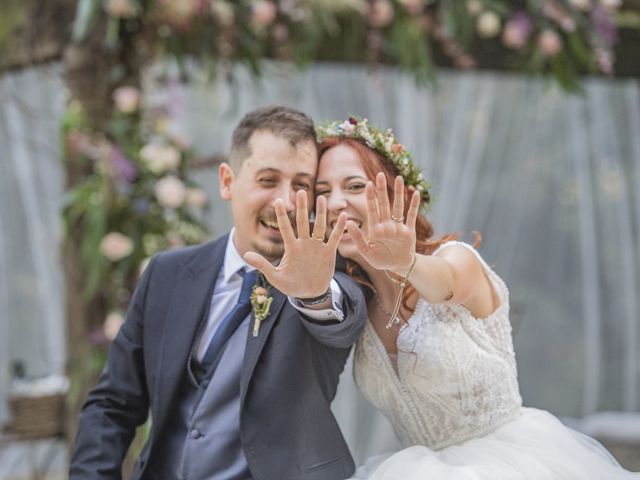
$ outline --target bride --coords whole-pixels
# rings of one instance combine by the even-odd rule
[[[431,226],[419,209],[429,203],[428,186],[408,151],[394,137],[390,130],[383,132],[369,125],[368,121],[352,118],[319,128],[320,156],[316,195],[326,197],[328,221],[333,226],[343,211],[350,219],[337,251],[347,260],[347,271],[367,289],[369,320],[357,344],[354,359],[354,379],[362,392],[389,420],[405,448],[393,454],[370,458],[355,474],[357,479],[535,479],[623,479],[640,477],[621,468],[614,458],[596,441],[566,427],[548,412],[522,406],[509,320],[509,292],[504,282],[486,263],[472,245],[458,241],[453,234],[434,240]]]

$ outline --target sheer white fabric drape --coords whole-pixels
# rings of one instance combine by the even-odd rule
[[[7,420],[8,412],[4,401],[9,387],[11,362],[23,362],[27,375],[36,376],[64,372],[65,351],[64,284],[60,261],[61,230],[60,210],[63,199],[63,172],[59,154],[60,125],[64,102],[62,72],[59,64],[7,73],[0,78],[0,200],[0,423]]]
[[[469,241],[473,230],[480,230],[484,240],[478,249],[509,285],[522,392],[526,403],[567,417],[581,417],[601,410],[640,411],[639,321],[640,251],[640,89],[637,80],[587,79],[584,97],[558,93],[543,80],[508,74],[440,72],[437,89],[418,88],[411,77],[385,67],[369,77],[364,67],[322,64],[301,73],[276,63],[257,81],[243,70],[236,70],[236,82],[209,84],[197,79],[186,85],[174,83],[150,96],[149,101],[169,99],[173,127],[189,137],[202,155],[227,153],[231,132],[243,114],[258,106],[281,103],[304,110],[317,121],[345,118],[349,113],[365,116],[380,126],[391,127],[413,152],[433,184],[435,202],[429,215],[438,233],[463,232]],[[62,366],[64,343],[62,333],[63,297],[57,243],[60,239],[57,211],[62,198],[60,164],[55,157],[62,100],[59,70],[20,73],[20,90],[15,73],[2,79],[0,142],[3,158],[0,180],[0,256],[0,334],[2,365],[28,351],[35,371]],[[334,407],[358,463],[366,456],[393,447],[395,441],[389,427],[358,395],[347,365]],[[215,200],[206,218],[215,236],[228,229],[231,221],[227,206],[219,200],[215,170],[194,170],[193,175]],[[30,95],[24,79],[41,75]],[[7,375],[2,371],[0,389],[5,388]]]

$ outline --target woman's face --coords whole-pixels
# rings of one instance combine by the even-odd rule
[[[369,179],[364,170],[360,159],[355,150],[346,145],[340,144],[326,151],[320,159],[316,186],[316,196],[325,196],[327,200],[327,223],[330,230],[334,227],[340,213],[345,212],[349,220],[354,221],[365,233],[367,228],[366,221],[366,202],[365,187]],[[359,256],[355,245],[346,229],[338,248],[339,253],[344,257],[356,260]]]

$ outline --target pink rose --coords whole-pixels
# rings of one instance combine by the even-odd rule
[[[544,56],[550,57],[554,56],[560,52],[563,46],[563,42],[561,36],[556,32],[552,30],[547,29],[540,33],[538,37],[538,44]]]
[[[118,232],[111,232],[104,236],[100,244],[99,249],[100,253],[112,262],[116,262],[130,255],[133,251],[133,243],[132,239]]]
[[[113,92],[112,96],[116,109],[123,113],[128,114],[135,112],[138,108],[141,96],[138,88],[131,86],[123,86],[118,88]]]
[[[206,193],[202,189],[198,188],[188,188],[186,195],[186,201],[187,205],[192,206],[190,207],[200,208],[206,205],[208,198]]]
[[[393,5],[387,0],[374,0],[374,1],[369,10],[369,21],[372,26],[376,28],[384,28],[392,22],[394,15]]]
[[[154,189],[156,198],[161,205],[168,208],[176,209],[183,205],[186,197],[186,188],[181,180],[174,176],[166,176],[157,182]]]
[[[131,18],[137,16],[139,10],[137,5],[130,0],[105,0],[104,5],[104,9],[110,16],[120,18]]]
[[[267,27],[273,23],[277,15],[277,8],[271,1],[265,0],[260,0],[252,5],[251,22],[256,26],[262,28]]]
[[[257,303],[261,305],[266,301],[267,297],[264,295],[257,295],[256,298]]]
[[[399,2],[405,9],[409,14],[413,15],[417,15],[423,12],[424,6],[424,0],[399,0]]]

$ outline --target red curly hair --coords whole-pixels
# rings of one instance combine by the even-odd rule
[[[369,148],[358,140],[338,137],[329,137],[322,140],[319,146],[319,157],[321,161],[323,155],[330,149],[339,145],[346,145],[355,151],[368,178],[373,182],[378,172],[383,172],[385,176],[387,185],[387,191],[390,201],[393,201],[394,194],[393,189],[395,178],[399,173],[394,165],[375,151]],[[416,220],[416,252],[423,254],[431,254],[441,245],[445,242],[459,238],[459,234],[446,234],[437,239],[432,239],[434,231],[431,224],[424,215],[419,214]],[[360,283],[374,290],[369,280],[362,269],[352,260],[346,259],[346,267],[347,273]],[[413,190],[409,187],[405,189],[404,198],[404,218],[407,214]],[[408,284],[405,297],[405,307],[407,298],[411,298],[415,290]]]

